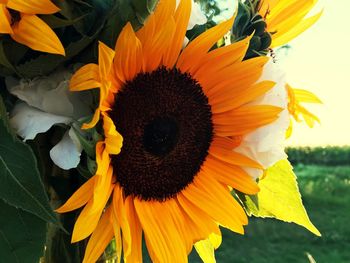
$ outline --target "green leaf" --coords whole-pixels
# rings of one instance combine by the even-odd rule
[[[66,57],[61,56],[48,54],[44,54],[32,60],[26,62],[18,66],[17,70],[22,77],[27,78],[33,78],[37,76],[47,75],[64,62],[73,57],[77,55],[82,50],[88,46],[93,40],[93,38],[88,37],[84,37],[79,40],[70,44],[66,49]]]
[[[131,22],[134,30],[138,30],[145,22],[148,17],[156,6],[159,0],[117,0],[113,9],[110,16],[106,22],[106,24],[100,35],[100,40],[109,46],[114,47],[118,36],[122,29],[126,24],[127,22]]]
[[[33,214],[24,211],[11,206],[0,199],[0,248],[1,262],[26,263],[38,263],[44,251],[44,247],[46,239],[46,223]]]
[[[17,208],[20,208],[39,217],[47,222],[58,223],[58,221],[55,214],[50,206],[46,192],[37,167],[37,162],[32,150],[29,146],[23,143],[14,136],[9,126],[5,107],[0,96],[0,199],[3,199],[7,203]]]
[[[4,49],[3,41],[0,41],[0,66],[2,65],[3,67],[7,69],[8,73],[12,73],[15,72],[15,68],[14,67],[8,59],[6,53]]]
[[[275,218],[283,221],[295,223],[304,227],[317,236],[321,236],[320,232],[317,229],[311,222],[303,205],[296,178],[293,169],[288,160],[281,160],[266,171],[266,175],[259,182],[260,191],[257,196],[258,200],[258,206],[254,204],[254,201],[248,197],[245,203],[249,215],[266,218],[266,217]]]

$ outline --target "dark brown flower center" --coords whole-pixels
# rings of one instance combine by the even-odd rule
[[[204,94],[200,85],[189,74],[185,74],[176,69],[169,70],[164,68],[160,68],[150,73],[140,73],[131,81],[126,83],[116,96],[115,103],[110,115],[118,130],[124,138],[122,152],[118,155],[112,156],[112,162],[117,180],[123,188],[125,194],[136,196],[144,200],[154,200],[163,201],[174,196],[191,183],[205,160],[213,135],[213,130],[211,109],[207,98]]]

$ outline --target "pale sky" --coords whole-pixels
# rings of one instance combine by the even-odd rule
[[[286,56],[280,57],[279,63],[285,70],[287,74],[287,80],[293,87],[298,88],[307,89],[317,94],[324,104],[311,107],[306,106],[321,119],[321,125],[316,125],[313,129],[309,129],[305,123],[294,125],[294,132],[291,139],[287,140],[289,145],[350,145],[350,35],[350,24],[349,20],[350,0],[320,0],[319,5],[315,8],[315,12],[324,8],[324,13],[320,20],[312,27],[294,40],[290,42],[291,48]],[[233,1],[222,1],[222,3],[228,3]]]

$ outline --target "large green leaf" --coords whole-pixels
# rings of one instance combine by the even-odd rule
[[[257,202],[247,196],[244,201],[249,215],[266,218],[275,218],[287,222],[292,222],[304,227],[317,236],[321,235],[317,228],[311,222],[303,205],[297,182],[296,177],[293,171],[293,168],[287,160],[281,160],[273,166],[266,170],[266,175],[259,182],[260,191],[257,195]]]
[[[3,263],[7,262],[16,263],[38,263],[44,251],[44,247],[46,239],[46,223],[35,215],[16,208],[6,203],[0,199],[0,262]]]
[[[1,96],[0,98],[0,199],[3,199],[7,203],[17,208],[21,208],[26,211],[35,215],[48,222],[58,223],[58,221],[55,214],[50,206],[46,192],[37,167],[37,161],[30,147],[23,143],[12,134],[9,126],[5,108]]]

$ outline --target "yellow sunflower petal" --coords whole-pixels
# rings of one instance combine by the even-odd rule
[[[251,85],[246,88],[242,88],[238,91],[235,89],[231,89],[231,92],[225,92],[227,93],[220,92],[220,88],[216,88],[218,90],[215,96],[209,96],[209,102],[212,108],[212,112],[215,114],[231,110],[239,107],[243,105],[256,99],[266,93],[270,90],[275,86],[275,82],[269,81],[264,81],[258,83],[254,85]],[[226,86],[225,88],[221,88],[227,90]]]
[[[132,79],[141,71],[142,65],[142,46],[140,41],[137,37],[130,23],[128,22],[121,32],[118,38],[115,49],[116,50],[116,54],[114,62],[115,71],[119,79],[123,82],[128,81]]]
[[[123,137],[117,132],[115,125],[111,119],[105,113],[103,116],[103,126],[105,138],[106,151],[110,154],[114,154],[115,155],[120,153],[123,141]]]
[[[175,23],[174,19],[168,19],[164,27],[159,33],[154,35],[154,41],[149,49],[145,48],[144,57],[144,70],[148,72],[151,72],[160,66],[162,62],[164,56],[165,56],[169,46],[170,46],[175,30]]]
[[[74,243],[84,239],[88,237],[96,228],[104,208],[113,189],[113,185],[109,189],[105,189],[106,195],[105,193],[105,198],[102,203],[101,201],[100,209],[96,209],[96,205],[93,199],[92,198],[84,208],[77,219],[73,230],[71,242]]]
[[[56,6],[49,0],[8,0],[7,4],[8,8],[21,12],[21,13],[34,15],[35,14],[52,14],[58,12],[60,9]]]
[[[293,89],[294,94],[297,101],[298,100],[299,102],[310,103],[322,103],[322,102],[316,95],[309,91],[301,89]]]
[[[167,202],[146,201],[142,201],[135,197],[134,203],[137,214],[143,229],[148,249],[151,253],[150,254],[153,262],[187,262],[187,255],[185,246],[180,234],[179,228],[177,229],[170,212],[167,208]]]
[[[73,75],[70,81],[70,90],[73,91],[80,91],[92,89],[101,87],[102,83],[101,85],[99,74],[99,69],[98,65],[94,64],[91,63],[83,66]]]
[[[112,239],[114,234],[112,222],[112,211],[111,207],[108,207],[102,216],[96,228],[91,236],[87,245],[83,261],[83,263],[95,263],[99,258],[102,254]]]
[[[99,76],[101,80],[109,80],[109,76],[112,66],[115,53],[115,51],[103,43],[101,42],[100,41],[98,45],[99,59],[98,57]]]
[[[5,4],[0,4],[0,34],[12,34],[13,32],[13,31],[10,24],[11,20],[11,17],[7,9],[6,8]]]
[[[200,172],[196,177],[193,183],[189,185],[186,189],[182,191],[183,196],[190,202],[206,213],[221,225],[235,232],[243,234],[244,230],[242,225],[246,225],[248,221],[243,209],[231,195],[228,189],[226,189],[211,177],[204,177]]]
[[[214,137],[213,141],[209,150],[209,155],[210,155],[224,162],[226,162],[230,164],[235,165],[254,168],[263,169],[263,168],[260,164],[253,160],[243,155],[236,152],[234,152],[232,148],[228,148],[232,145],[231,139],[222,137]]]
[[[125,263],[131,262],[130,263],[136,262],[139,263],[143,262],[142,259],[142,228],[135,209],[132,198],[128,196],[125,200],[125,204],[126,220],[127,221],[129,226],[131,226],[130,229],[130,239],[128,243],[130,249],[128,250],[128,247],[125,248],[125,247],[124,244],[126,244],[125,236],[125,231],[123,227],[123,238],[125,242],[123,242],[124,252],[124,259]],[[129,251],[129,253],[126,253],[126,251]]]
[[[273,122],[278,119],[279,115],[284,109],[279,107],[268,105],[258,105],[250,106],[246,106],[242,106],[234,110],[220,114],[213,114],[214,131],[216,135],[224,137],[225,136],[232,136],[243,135],[255,130],[260,127],[264,126]],[[223,105],[227,108],[231,105]]]
[[[113,206],[112,205],[111,222],[111,223],[113,227],[114,236],[116,245],[116,255],[117,261],[118,263],[121,262],[122,252],[123,247],[122,243],[121,228],[121,227]]]
[[[144,27],[139,30],[136,34],[140,40],[142,44],[143,50],[143,67],[144,71],[150,72],[156,69],[160,64],[167,51],[172,39],[175,32],[175,21],[173,17],[175,10],[175,1],[159,1],[159,2],[154,13],[147,21]]]
[[[68,199],[66,203],[59,208],[55,210],[56,212],[61,213],[72,211],[81,207],[87,203],[92,197],[95,181],[96,176],[93,176],[85,183]]]
[[[34,50],[55,54],[65,55],[65,50],[57,36],[54,32],[48,25],[35,15],[28,15],[22,14],[19,22],[12,27],[14,33],[10,35],[15,41],[27,46]]]
[[[194,78],[200,78],[201,75],[214,74],[227,67],[233,64],[241,61],[244,57],[249,46],[249,43],[252,36],[251,36],[230,45],[213,50],[206,54],[203,59],[202,64],[194,76]]]
[[[203,211],[197,206],[193,204],[185,198],[183,194],[179,193],[177,197],[177,199],[185,214],[186,214],[187,220],[189,226],[192,225],[192,227],[188,227],[191,231],[195,232],[199,232],[194,235],[198,237],[198,240],[207,238],[210,234],[211,233],[216,232],[220,232],[220,231],[217,224],[212,219],[209,214],[208,214]]]
[[[100,113],[102,112],[98,109],[97,108],[90,122],[89,123],[85,123],[82,125],[82,129],[90,129],[94,127],[95,127],[98,122],[100,118]]]
[[[183,72],[188,72],[194,75],[197,69],[201,66],[202,60],[206,53],[212,48],[214,44],[228,32],[232,26],[234,20],[234,16],[232,18],[208,30],[193,40],[188,45],[183,51],[180,56],[177,63],[177,67]]]
[[[208,156],[203,167],[203,171],[205,175],[210,175],[215,178],[220,182],[232,187],[243,193],[250,194],[255,194],[260,190],[257,184],[247,172],[240,167],[230,164]]]
[[[163,65],[169,68],[173,68],[177,60],[183,45],[183,41],[184,41],[188,23],[191,13],[191,0],[181,0],[175,14],[175,31],[173,35],[173,38],[170,44],[166,53],[163,58]]]
[[[271,47],[277,47],[283,45],[287,43],[305,31],[314,24],[316,23],[321,16],[323,12],[319,12],[319,13],[300,22],[296,25],[295,25],[291,28],[285,33],[275,37],[273,37],[273,39]]]
[[[231,89],[239,91],[257,82],[262,74],[264,65],[269,61],[269,57],[257,57],[239,63],[235,63],[227,67],[212,74],[195,74],[195,77],[199,82],[208,98],[211,94],[216,93],[220,89],[225,88],[225,92],[227,92]]]
[[[94,187],[93,200],[93,204],[90,210],[91,213],[101,210],[109,198],[108,189],[113,186],[112,178],[113,172],[113,167],[109,165],[110,163],[110,158],[108,152],[104,150],[101,157],[97,157],[97,167],[95,183]]]

